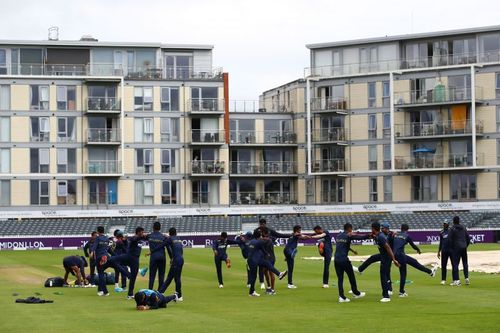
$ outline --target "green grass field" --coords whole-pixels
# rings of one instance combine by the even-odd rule
[[[43,288],[45,278],[51,276],[63,276],[62,261],[63,256],[82,253],[79,251],[6,251],[0,253],[0,332],[158,332],[162,331],[189,332],[300,332],[326,330],[337,332],[500,332],[500,277],[496,275],[471,273],[471,286],[453,287],[439,285],[440,277],[432,278],[409,267],[409,277],[414,283],[407,286],[408,298],[392,297],[392,303],[380,304],[381,293],[378,276],[378,265],[372,266],[360,276],[356,276],[360,290],[368,292],[366,298],[353,300],[346,304],[339,304],[337,288],[322,289],[322,262],[301,260],[301,256],[318,256],[315,247],[301,247],[297,256],[294,279],[298,289],[288,290],[284,281],[278,281],[276,297],[263,295],[259,298],[249,298],[246,286],[244,262],[238,249],[230,249],[229,254],[233,262],[231,270],[224,269],[225,289],[218,289],[212,255],[210,249],[186,249],[183,277],[184,303],[171,303],[166,309],[144,312],[135,311],[135,302],[126,300],[124,293],[114,293],[110,287],[110,297],[97,297],[95,288]],[[55,300],[53,304],[30,305],[13,303],[16,298],[30,296],[40,292],[42,298]],[[473,245],[470,250],[500,250],[500,244]],[[371,254],[377,250],[374,246],[357,246],[359,254]],[[277,267],[282,270],[286,266],[281,251],[278,247],[276,251],[278,258]],[[146,278],[139,277],[136,287],[143,288],[147,285]],[[399,274],[393,265],[392,276],[393,281],[399,280]],[[330,284],[336,283],[336,275],[331,269]],[[423,246],[423,251],[435,251],[435,246]],[[142,262],[147,264],[147,260],[143,255]],[[172,285],[166,293],[172,292]]]

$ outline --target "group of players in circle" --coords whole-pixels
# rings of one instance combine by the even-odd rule
[[[400,274],[399,297],[407,297],[405,286],[408,264],[434,278],[438,268],[437,264],[427,268],[405,253],[407,243],[420,254],[420,250],[414,243],[408,233],[409,228],[407,224],[402,224],[399,232],[392,232],[387,222],[372,222],[371,233],[354,233],[351,223],[345,223],[343,230],[335,238],[335,251],[333,250],[332,235],[320,226],[315,226],[313,235],[302,234],[300,225],[294,225],[292,234],[282,234],[268,227],[265,219],[260,219],[258,228],[229,240],[227,232],[222,232],[219,238],[213,241],[212,246],[219,288],[224,288],[222,269],[223,261],[229,269],[232,264],[227,254],[227,246],[238,245],[242,255],[247,262],[247,285],[250,297],[260,297],[255,288],[257,277],[268,295],[275,295],[275,277],[282,279],[287,277],[289,290],[297,288],[293,283],[294,261],[297,251],[299,240],[314,239],[318,242],[319,252],[324,259],[323,274],[323,288],[329,288],[329,273],[332,258],[338,281],[339,303],[351,302],[344,292],[344,274],[348,277],[353,298],[362,298],[366,294],[358,289],[355,272],[361,274],[371,263],[380,262],[380,280],[382,291],[381,302],[389,302],[392,294],[392,285],[390,275],[392,263],[399,268]],[[103,227],[99,226],[83,249],[90,262],[90,276],[85,277],[84,268],[88,265],[85,257],[73,256],[64,258],[63,263],[66,273],[64,279],[66,283],[69,273],[77,276],[77,285],[87,285],[93,282],[96,267],[98,275],[98,296],[108,296],[105,271],[109,266],[115,270],[115,292],[123,292],[127,287],[125,281],[129,280],[127,299],[135,299],[138,311],[166,307],[167,303],[183,301],[181,278],[183,263],[183,246],[175,228],[170,228],[167,236],[161,233],[161,224],[155,221],[152,234],[145,234],[143,227],[137,227],[134,236],[126,237],[118,229],[111,238],[105,236]],[[440,236],[438,256],[441,260],[442,285],[446,283],[446,270],[448,257],[452,264],[453,286],[461,286],[458,274],[458,265],[462,259],[466,285],[470,283],[467,264],[467,247],[470,243],[470,238],[466,230],[459,222],[459,216],[454,216],[453,227],[449,228],[449,223],[445,220]],[[351,241],[372,239],[380,252],[371,256],[358,267],[352,265],[348,256],[349,252],[358,253],[351,246]],[[276,261],[274,247],[278,238],[287,238],[284,253],[287,269],[281,272],[275,267]],[[134,294],[135,282],[138,274],[144,276],[149,268],[149,287]],[[150,251],[145,255],[150,257],[148,268],[139,269],[141,246],[146,240],[149,244]],[[175,284],[175,294],[163,295],[173,280]],[[165,280],[166,264],[165,248],[170,258],[170,268]],[[153,289],[157,273],[158,275],[158,289]],[[118,284],[121,275],[121,286]]]

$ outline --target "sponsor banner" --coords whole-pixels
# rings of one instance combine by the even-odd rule
[[[83,247],[90,237],[85,236],[60,236],[62,237],[53,236],[49,237],[41,236],[39,237],[0,237],[0,250],[36,249],[40,249],[49,248],[53,249],[76,248]],[[180,236],[185,247],[208,247],[212,245],[212,241],[218,236],[210,235],[196,235],[194,236]],[[432,243],[439,242],[439,231],[410,231],[410,235],[415,242],[424,243]],[[468,231],[472,238],[473,242],[478,243],[490,243],[494,242],[494,231],[490,230],[481,231],[481,230]],[[316,244],[316,240],[306,240],[302,242],[306,245],[312,245]],[[286,245],[287,239],[278,239],[277,241],[280,246]],[[372,243],[371,239],[361,243]],[[334,240],[338,233],[332,233]]]
[[[26,210],[22,211],[6,210],[0,211],[0,219],[37,218],[64,218],[107,217],[174,216],[215,215],[244,215],[267,214],[331,214],[354,213],[382,213],[386,212],[397,213],[420,211],[444,211],[477,210],[500,210],[500,201],[486,201],[482,202],[457,202],[423,203],[385,204],[364,204],[342,205],[270,205],[248,206],[233,206],[186,208],[163,208],[141,209],[137,208],[117,209],[82,210],[65,210],[59,209],[36,211]]]

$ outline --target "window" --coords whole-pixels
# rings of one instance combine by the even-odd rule
[[[75,110],[76,108],[76,87],[74,86],[57,86],[57,110]]]
[[[209,182],[205,180],[195,180],[197,181],[192,181],[192,200],[193,204],[208,204],[209,202]]]
[[[368,107],[371,108],[376,106],[376,83],[374,82],[369,82],[368,85]]]
[[[378,194],[377,177],[369,177],[369,188],[370,192],[369,195],[370,202],[377,202],[378,200]]]
[[[136,204],[145,205],[153,205],[154,201],[154,181],[152,180],[139,180],[135,182],[135,192]]]
[[[60,142],[75,142],[76,140],[76,133],[75,126],[76,121],[75,117],[58,117],[57,120],[58,129],[57,136],[58,134],[57,141]]]
[[[177,204],[177,181],[173,181],[167,180],[166,181],[162,181],[162,192],[161,196],[162,204],[168,204],[172,205],[173,204]]]
[[[153,138],[154,125],[153,118],[135,118],[135,142],[153,142]]]
[[[31,141],[34,142],[48,142],[50,139],[50,125],[49,118],[47,117],[31,117]]]
[[[76,180],[60,180],[58,181],[57,182],[57,204],[60,205],[75,205],[76,203]]]
[[[476,175],[468,174],[450,174],[450,188],[451,186],[450,195],[450,200],[472,200],[476,199]]]
[[[437,175],[430,175],[426,176],[412,176],[412,197],[413,201],[423,202],[436,201],[437,199],[437,188],[438,180]]]
[[[192,87],[191,90],[191,107],[190,111],[219,111],[223,110],[223,106],[221,102],[219,106],[218,93],[218,87]]]
[[[179,142],[179,119],[177,118],[161,118],[160,123],[160,132],[161,142]]]
[[[8,180],[0,180],[0,205],[3,206],[9,206],[10,204],[10,181]]]
[[[33,173],[48,173],[49,171],[49,149],[47,148],[31,148],[30,151],[30,172]]]
[[[497,139],[497,165],[500,165],[500,139]]]
[[[391,169],[391,145],[389,144],[384,144],[383,147],[383,168],[387,170],[390,169]]]
[[[376,139],[377,137],[377,125],[376,114],[369,114],[368,117],[368,138],[372,139]]]
[[[49,181],[47,180],[31,180],[30,183],[30,204],[33,205],[48,205],[49,203]]]
[[[391,134],[391,126],[390,117],[390,113],[383,113],[383,137],[386,138],[390,138]]]
[[[49,110],[49,87],[47,86],[31,85],[30,88],[30,110]]]
[[[0,117],[0,142],[9,142],[11,141],[10,136],[10,118],[8,117]]]
[[[176,167],[176,156],[177,150],[169,149],[164,149],[162,150],[161,151],[161,173],[175,173],[177,172]]]
[[[10,86],[6,85],[0,85],[0,110],[9,110],[10,108]]]
[[[377,146],[375,145],[370,145],[368,146],[369,164],[369,170],[376,170],[377,168]]]
[[[343,179],[339,178],[333,178],[331,179],[323,179],[322,182],[321,195],[321,199],[323,204],[331,204],[340,203],[344,202],[343,197],[344,184]]]
[[[390,85],[389,81],[383,81],[382,84],[382,99],[383,107],[388,108],[386,107],[390,107]]]
[[[136,149],[136,166],[137,168],[136,173],[143,174],[150,174],[154,173],[153,153],[153,149]]]
[[[500,98],[500,73],[496,73],[496,97],[497,99]],[[498,120],[498,117],[497,118]]]
[[[60,173],[76,173],[76,149],[72,148],[71,149],[65,148],[58,148],[57,151],[57,172]]]
[[[2,75],[7,74],[7,63],[6,50],[4,49],[0,49],[0,75]]]
[[[10,173],[10,168],[11,164],[10,157],[10,149],[6,148],[2,148],[1,150],[0,148],[0,173]]]
[[[193,69],[192,66],[193,60],[193,56],[188,54],[183,55],[181,54],[169,54],[165,53],[165,57],[164,59],[165,65],[165,69],[166,73],[163,73],[167,79],[186,79],[190,78]],[[203,70],[202,68],[197,70]]]
[[[163,87],[161,89],[161,110],[164,111],[179,111],[179,89],[177,88]]]
[[[384,201],[386,202],[390,202],[393,200],[392,195],[392,176],[385,176],[383,177],[384,193]]]
[[[153,109],[153,88],[151,87],[135,87],[134,90],[134,110],[137,111],[152,111]]]
[[[498,178],[497,185],[498,198],[500,198],[500,171],[497,175]]]

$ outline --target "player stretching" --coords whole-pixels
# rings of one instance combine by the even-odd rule
[[[220,289],[224,287],[223,283],[222,268],[222,262],[225,262],[227,268],[231,268],[231,262],[227,254],[227,246],[232,244],[236,245],[239,242],[232,240],[228,240],[227,232],[222,232],[219,238],[212,243],[212,249],[214,253],[214,258],[219,286]]]
[[[288,283],[287,287],[290,289],[294,289],[298,288],[293,284],[294,259],[297,252],[298,240],[310,239],[312,237],[305,235],[301,235],[301,226],[295,225],[293,228],[293,234],[288,240],[284,250],[285,259],[287,263],[288,279]]]
[[[380,279],[382,290],[382,294],[383,298],[379,301],[384,302],[390,302],[389,292],[390,274],[391,260],[398,267],[400,266],[398,262],[394,256],[393,252],[388,242],[386,235],[380,231],[380,222],[373,222],[371,226],[373,236],[376,244],[379,250],[381,263],[380,264]]]
[[[68,276],[71,272],[72,275],[77,277],[76,285],[83,286],[86,282],[84,268],[88,266],[87,262],[83,256],[68,256],[63,259],[63,266],[65,270],[64,280],[64,284],[68,286]]]
[[[320,254],[324,258],[323,281],[323,288],[329,288],[329,271],[332,257],[333,253],[332,241],[332,237],[328,230],[323,230],[321,226],[314,226],[315,235],[311,236],[312,239],[318,239],[319,243],[318,247]]]
[[[133,296],[136,302],[136,306],[137,310],[142,310],[140,311],[148,310],[152,310],[160,308],[166,308],[167,304],[172,301],[176,302],[178,299],[177,293],[169,296],[166,296],[159,292],[149,289],[141,289]]]
[[[182,292],[182,286],[181,279],[182,269],[184,264],[183,253],[183,247],[181,239],[177,235],[177,230],[173,227],[169,229],[169,236],[165,242],[168,254],[171,260],[170,263],[170,268],[166,279],[158,291],[163,294],[173,280],[175,282],[175,286],[176,292],[178,296],[178,301],[183,301]]]
[[[415,259],[405,254],[404,247],[408,244],[419,254],[421,253],[420,249],[416,246],[411,238],[407,233],[410,227],[406,224],[401,224],[401,231],[395,234],[394,235],[394,243],[393,245],[394,255],[396,259],[400,265],[399,269],[400,273],[400,284],[399,297],[407,297],[408,295],[405,290],[405,286],[407,273],[407,264],[419,270],[428,274],[432,277],[434,277],[438,267],[437,265],[433,266],[432,270],[422,265]]]

